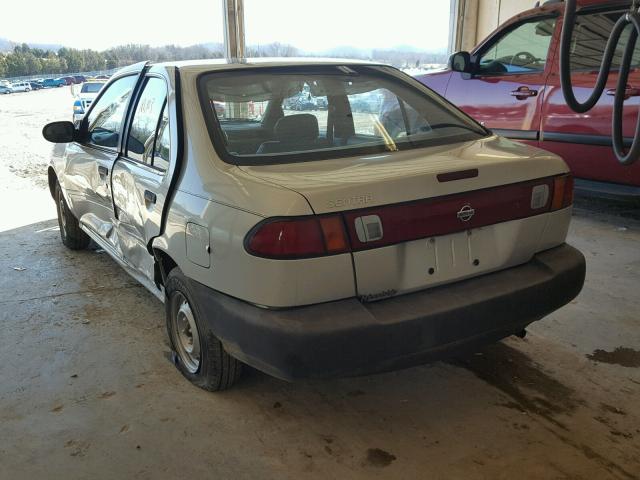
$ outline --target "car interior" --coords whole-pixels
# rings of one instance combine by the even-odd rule
[[[380,146],[394,151],[400,144],[439,136],[473,132],[480,133],[478,127],[469,125],[455,114],[407,86],[362,75],[285,75],[260,75],[233,77],[212,74],[204,89],[205,113],[221,131],[225,149],[231,156],[274,156],[290,153],[364,146]]]

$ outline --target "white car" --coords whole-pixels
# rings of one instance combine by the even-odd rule
[[[31,86],[29,82],[17,82],[11,84],[11,89],[15,92],[28,92],[32,90]]]
[[[73,106],[73,122],[81,120],[93,101],[95,99],[106,82],[104,81],[98,81],[90,80],[83,83],[77,96],[75,96],[75,100]]]
[[[129,66],[113,76],[76,127],[70,122],[55,122],[44,127],[44,137],[58,144],[48,172],[51,193],[57,204],[62,242],[71,249],[86,248],[91,239],[166,304],[167,325],[177,367],[192,383],[209,390],[227,389],[238,379],[243,362],[282,379],[355,375],[409,366],[524,332],[525,327],[571,301],[582,289],[586,263],[581,253],[565,243],[572,210],[572,179],[565,163],[558,156],[496,136],[414,79],[393,68],[366,62],[262,59],[236,63],[212,60]],[[303,91],[328,103],[328,109],[304,113],[282,109],[284,105]],[[379,112],[353,112],[350,103],[366,93],[380,95]]]

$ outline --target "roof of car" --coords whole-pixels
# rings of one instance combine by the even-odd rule
[[[181,70],[193,72],[203,72],[213,70],[219,70],[247,68],[258,66],[286,66],[319,65],[383,65],[383,63],[370,61],[339,58],[323,58],[287,57],[283,58],[271,57],[263,57],[261,58],[249,58],[241,60],[235,59],[226,59],[222,58],[214,59],[188,60],[154,63],[153,66],[172,67],[177,67]],[[119,74],[126,72],[140,71],[146,63],[142,62],[122,68],[118,73]]]

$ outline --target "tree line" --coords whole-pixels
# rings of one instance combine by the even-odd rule
[[[35,76],[42,74],[60,74],[108,70],[147,60],[156,61],[162,61],[194,59],[219,58],[223,56],[222,46],[215,44],[211,46],[198,45],[187,47],[182,47],[171,45],[160,47],[152,47],[148,45],[136,45],[132,44],[115,47],[102,51],[87,49],[61,48],[57,51],[32,48],[24,44],[15,46],[12,52],[5,54],[0,53],[0,77]]]
[[[56,51],[30,47],[24,43],[14,47],[13,51],[4,54],[0,52],[0,78],[7,77],[32,76],[86,72],[109,70],[147,60],[155,62],[182,60],[219,58],[224,57],[224,46],[216,43],[183,47],[172,45],[153,47],[147,45],[131,44],[115,47],[102,51],[87,49],[61,48]],[[389,63],[399,67],[418,65],[422,62],[429,63],[445,63],[444,55],[422,52],[408,52],[390,49],[392,50],[376,50],[367,53],[355,50],[347,51],[335,50],[331,52],[332,56],[372,59]],[[282,57],[301,56],[305,54],[292,45],[275,42],[270,44],[247,47],[247,57]]]

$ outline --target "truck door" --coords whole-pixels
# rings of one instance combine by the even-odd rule
[[[575,176],[586,179],[640,186],[640,163],[627,167],[620,165],[612,150],[611,129],[614,92],[618,79],[618,70],[632,27],[628,25],[618,45],[605,93],[593,109],[585,114],[575,113],[566,105],[560,84],[559,71],[559,58],[554,60],[553,72],[548,79],[548,90],[544,100],[543,111],[541,147],[561,155],[569,165]],[[615,23],[628,9],[620,6],[616,7],[608,6],[579,12],[574,30],[571,48],[571,67],[574,90],[579,101],[584,101],[590,94],[595,84],[606,44]],[[634,134],[640,101],[640,46],[637,45],[633,59],[633,66],[628,83],[628,96],[625,102],[623,126],[624,134],[630,141]]]
[[[474,53],[476,69],[474,75],[453,72],[447,91],[446,98],[487,127],[504,136],[537,144],[540,122],[540,110],[546,79],[550,72],[550,60],[555,49],[554,37],[557,16],[546,16],[530,18],[508,26],[497,32]]]
[[[149,280],[154,278],[153,257],[148,248],[150,241],[160,233],[162,215],[169,188],[171,170],[175,163],[172,158],[174,151],[176,128],[171,118],[175,118],[175,106],[174,97],[169,93],[174,79],[162,67],[151,68],[143,80],[142,87],[136,98],[126,133],[127,137],[123,147],[123,155],[115,162],[112,178],[113,200],[115,208],[115,225],[119,239],[119,243],[125,262]]]

